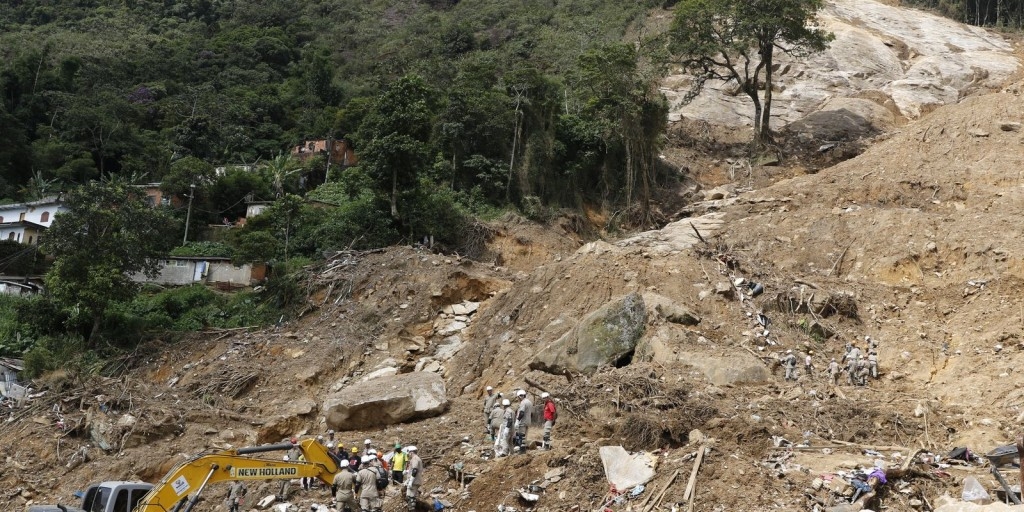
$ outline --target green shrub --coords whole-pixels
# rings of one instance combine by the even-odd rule
[[[182,257],[233,257],[233,252],[230,246],[220,242],[196,241],[194,242],[188,242],[184,245],[175,248],[171,250],[170,255]]]
[[[81,336],[69,335],[61,336],[45,336],[38,340],[32,348],[24,354],[24,376],[31,379],[39,376],[47,372],[62,368],[78,371],[84,370],[93,374],[98,368],[98,355],[86,349],[86,342]]]

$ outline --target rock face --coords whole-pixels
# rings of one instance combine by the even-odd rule
[[[445,412],[448,407],[445,385],[442,377],[434,373],[414,372],[354,384],[332,394],[324,401],[322,409],[326,417],[327,427],[337,430],[360,430],[437,416]]]
[[[635,350],[637,342],[644,332],[647,316],[647,309],[642,296],[636,292],[607,303],[585,317],[579,324],[537,355],[530,365],[532,369],[561,374],[568,373],[593,373],[599,366],[613,364],[620,365],[628,362]]]
[[[998,88],[1019,66],[1010,43],[996,33],[917,10],[869,0],[835,0],[827,3],[818,16],[819,25],[836,36],[827,50],[803,59],[776,58],[779,69],[775,76],[775,88],[772,109],[772,129],[778,129],[802,119],[803,123],[792,126],[796,131],[819,140],[836,140],[829,137],[854,137],[891,129],[893,118],[916,119],[941,105],[955,103],[977,88]],[[691,118],[728,126],[752,126],[753,104],[745,94],[736,94],[731,84],[708,82],[703,93],[686,106],[680,101],[689,89],[689,79],[680,75],[667,77],[661,88],[671,102],[669,119]],[[860,101],[834,102],[840,98]],[[823,110],[827,115],[813,116]]]

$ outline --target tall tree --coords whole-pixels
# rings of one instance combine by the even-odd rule
[[[663,142],[667,105],[662,94],[657,89],[660,72],[645,66],[637,46],[620,43],[612,43],[587,52],[580,57],[578,78],[581,90],[585,91],[583,112],[599,126],[601,139],[605,147],[605,161],[602,168],[603,195],[607,195],[621,184],[625,194],[627,208],[638,198],[644,223],[648,213],[655,168],[655,158]],[[613,169],[624,169],[624,176],[612,176]]]
[[[66,212],[57,215],[43,238],[42,249],[55,260],[45,279],[47,290],[61,307],[91,320],[90,344],[95,345],[95,339],[105,310],[111,303],[131,299],[139,287],[130,277],[138,272],[154,276],[159,268],[159,259],[173,244],[173,221],[160,210],[147,207],[140,193],[121,179],[101,183],[93,182],[70,191],[65,197]]]
[[[676,7],[676,13],[670,34],[671,40],[670,48],[678,57],[685,70],[693,76],[693,87],[688,97],[692,98],[699,94],[708,79],[732,82],[754,103],[754,139],[759,143],[769,140],[775,50],[798,56],[824,50],[833,38],[832,34],[818,28],[815,19],[816,14],[823,4],[823,0],[682,0]]]
[[[380,190],[385,192],[390,198],[391,216],[397,219],[399,215],[397,201],[400,192],[417,184],[417,177],[426,165],[429,154],[429,140],[432,128],[433,112],[432,93],[420,76],[408,75],[392,84],[378,97],[362,122],[358,134],[358,140],[362,141],[360,166],[377,181]]]

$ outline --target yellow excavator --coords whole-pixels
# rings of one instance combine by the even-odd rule
[[[59,505],[31,506],[27,512],[190,512],[198,503],[202,493],[208,485],[224,481],[316,478],[331,486],[339,467],[323,445],[313,439],[306,439],[297,444],[305,461],[295,461],[254,457],[252,455],[270,452],[289,451],[297,446],[289,443],[236,449],[196,456],[176,466],[156,485],[139,482],[110,481],[91,486],[84,495],[81,509]]]

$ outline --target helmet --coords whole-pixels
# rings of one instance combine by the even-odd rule
[[[318,440],[316,441],[323,442],[324,440],[324,436],[322,435],[318,435],[316,439]]]
[[[409,446],[407,449],[408,452],[417,452],[417,447],[415,446]]]
[[[792,352],[792,350],[790,349],[786,351],[787,354],[791,354]]]
[[[370,439],[366,439],[364,442],[364,445],[370,445],[372,441]]]
[[[501,403],[502,406],[510,406],[511,404],[511,403],[509,399],[503,399]]]
[[[374,449],[370,449],[367,451],[367,455],[373,456],[377,455],[377,451]]]
[[[402,445],[398,442],[396,442],[394,446],[395,449],[401,449],[402,447]]]
[[[358,447],[353,446],[351,450],[351,453],[355,454],[358,453],[359,450]]]
[[[545,399],[550,397],[550,394],[547,392],[542,392],[542,393],[540,396],[541,399]]]
[[[869,341],[871,339],[869,335],[866,335],[864,339],[866,340],[864,341]]]
[[[524,397],[528,394],[527,393],[525,390],[519,389],[516,394],[520,397]]]
[[[808,353],[808,355],[813,355],[813,350],[809,350]]]
[[[368,455],[365,455],[360,459],[363,464],[367,463],[374,459],[374,458]]]
[[[331,442],[328,442],[326,446],[326,448],[330,449],[334,449],[335,447],[335,443]]]
[[[333,429],[329,429],[327,432],[328,435],[332,435],[336,433],[335,432]]]
[[[485,389],[485,391],[493,391],[493,387],[491,386],[487,386]]]
[[[339,462],[339,466],[343,468],[350,466],[349,465],[349,461],[346,459],[344,459]]]

